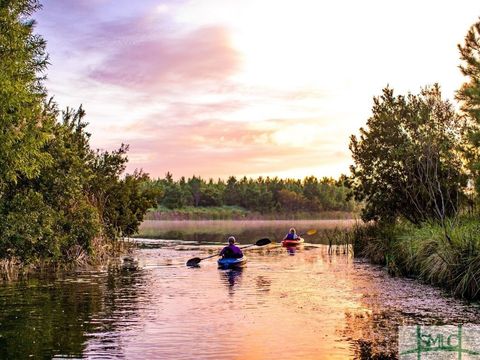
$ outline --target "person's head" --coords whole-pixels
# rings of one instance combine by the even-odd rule
[[[236,240],[234,236],[230,236],[228,239],[228,243],[231,244],[235,244]]]
[[[296,231],[293,227],[292,228],[291,227],[289,231],[291,234],[295,234],[296,232]]]

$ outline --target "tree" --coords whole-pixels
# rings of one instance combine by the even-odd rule
[[[294,212],[303,210],[306,204],[306,200],[303,195],[287,189],[281,189],[278,194],[279,200],[279,204],[282,210],[289,212]]]
[[[201,190],[203,186],[204,188],[204,183],[200,177],[193,176],[192,178],[187,181],[190,188],[191,195],[193,199],[193,206],[198,207],[201,200],[202,191]]]
[[[452,105],[447,101],[442,100],[439,86],[435,85],[422,90],[419,95],[395,96],[393,90],[387,87],[381,96],[375,98],[371,117],[367,120],[367,129],[361,128],[359,137],[351,135],[350,147],[355,164],[351,168],[352,175],[349,182],[357,201],[364,201],[366,205],[362,215],[364,220],[376,220],[380,219],[391,221],[401,216],[417,224],[429,219],[437,219],[443,221],[448,217],[456,214],[466,181],[460,151],[464,132],[466,128],[465,122],[456,114]]]
[[[87,124],[83,120],[85,113],[81,107],[76,111],[68,109],[62,113],[61,122],[56,122],[52,128],[52,136],[42,149],[52,157],[53,161],[41,168],[39,174],[31,179],[22,177],[15,183],[9,183],[3,196],[0,208],[0,256],[7,257],[14,256],[26,261],[36,256],[58,260],[69,260],[70,255],[82,253],[95,254],[94,239],[114,240],[118,237],[132,235],[137,229],[147,209],[153,205],[156,193],[151,189],[142,187],[149,177],[139,171],[121,178],[127,161],[126,154],[128,147],[123,145],[118,149],[111,152],[92,151],[89,144],[89,135],[85,130]],[[58,113],[56,106],[52,101],[45,105],[45,111],[55,117]]]
[[[184,177],[181,178],[178,182],[173,180],[173,176],[171,173],[167,172],[165,179],[161,180],[162,184],[162,188],[163,196],[160,202],[161,205],[170,209],[181,208],[193,204],[193,197],[188,185]]]
[[[308,206],[309,210],[314,212],[320,210],[320,199],[321,195],[318,180],[315,176],[308,176],[303,181],[303,195],[308,201]]]
[[[41,73],[46,69],[48,58],[45,51],[45,41],[39,36],[33,33],[35,22],[27,19],[33,12],[41,7],[36,0],[0,1],[0,197],[5,190],[7,182],[17,182],[20,177],[32,178],[40,172],[41,167],[52,160],[50,155],[41,149],[49,137],[49,129],[53,122],[51,114],[43,112],[46,93],[43,85]]]
[[[206,184],[202,187],[200,199],[198,205],[201,206],[209,207],[220,206],[222,205],[222,192],[220,188],[211,182],[207,183],[209,184]]]
[[[26,19],[41,6],[34,0],[0,0],[0,258],[17,258],[26,262],[37,258],[50,259],[55,261],[74,260],[95,253],[95,244],[101,249],[105,243],[114,241],[118,236],[130,235],[136,231],[148,207],[152,206],[155,194],[143,185],[148,179],[147,175],[139,172],[121,177],[125,169],[127,146],[122,144],[119,149],[109,152],[95,151],[90,148],[90,135],[85,130],[87,124],[83,120],[85,113],[81,106],[78,110],[68,109],[61,114],[52,100],[47,102],[41,74],[48,65],[44,39],[33,33],[34,21]]]
[[[462,111],[465,112],[474,125],[469,136],[471,147],[466,154],[468,160],[476,181],[477,192],[480,192],[480,98],[480,20],[471,26],[466,36],[464,45],[458,45],[462,62],[460,68],[463,75],[467,77],[467,81],[460,88],[457,93],[457,98],[460,102]]]
[[[154,190],[146,188],[143,185],[149,180],[148,175],[140,171],[136,171],[132,174],[127,174],[123,179],[115,181],[108,190],[108,195],[105,209],[104,210],[103,219],[107,233],[111,238],[131,236],[137,232],[147,210],[155,205],[155,198],[156,194]]]
[[[42,72],[46,69],[48,56],[45,51],[45,41],[39,36],[33,33],[35,22],[27,18],[41,6],[34,0],[0,1],[0,256],[11,256],[28,257],[35,253],[35,249],[43,249],[54,250],[51,242],[54,232],[55,212],[47,203],[45,197],[35,189],[27,187],[27,183],[38,176],[44,167],[53,163],[52,156],[45,149],[45,144],[52,138],[52,127],[55,122],[55,114],[45,108],[46,91],[44,87]]]
[[[239,206],[241,203],[241,194],[239,190],[239,184],[237,180],[234,176],[230,176],[227,181],[226,186],[224,192],[224,203],[227,205],[235,205]]]

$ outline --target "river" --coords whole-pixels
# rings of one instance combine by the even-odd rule
[[[197,268],[187,268],[184,263],[189,258],[214,254],[222,245],[212,240],[217,234],[212,225],[236,235],[244,245],[266,236],[275,240],[288,229],[288,223],[279,222],[258,224],[233,222],[213,223],[200,222],[183,227],[189,235],[181,233],[182,225],[145,223],[141,232],[147,239],[136,240],[143,245],[133,255],[139,259],[139,270],[119,267],[33,278],[0,285],[0,359],[40,358],[143,359],[365,359],[381,354],[384,358],[397,358],[398,325],[480,323],[480,309],[478,305],[454,299],[438,289],[410,279],[394,278],[388,275],[383,268],[353,257],[346,247],[340,246],[329,253],[324,230],[306,240],[305,244],[293,250],[274,245],[248,250],[248,265],[240,270],[218,270],[215,259],[203,260]],[[307,228],[330,229],[351,226],[351,222],[324,222],[295,222],[300,232]],[[180,238],[151,239],[163,231],[180,231]],[[245,237],[252,228],[256,228],[254,237]],[[199,234],[208,234],[203,242]]]

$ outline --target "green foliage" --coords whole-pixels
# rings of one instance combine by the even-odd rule
[[[177,182],[173,180],[173,177],[171,173],[167,173],[164,180],[158,180],[156,183],[158,187],[159,191],[161,191],[163,195],[161,200],[161,204],[166,207],[170,209],[181,208],[192,202],[193,196],[187,188],[187,185],[184,178]],[[196,197],[197,201],[199,200],[199,197]]]
[[[471,146],[465,154],[475,179],[477,192],[480,191],[480,20],[471,26],[465,38],[464,44],[459,46],[462,63],[460,67],[462,73],[468,78],[457,93],[457,98],[460,102],[461,108],[473,123],[469,138]]]
[[[302,195],[303,194],[298,194],[294,191],[292,191],[287,189],[283,189],[278,192],[277,196],[279,207],[287,211],[292,212],[300,211],[304,207],[306,207],[307,201]]]
[[[369,258],[373,263],[385,265],[391,260],[392,249],[395,238],[400,229],[400,227],[384,222],[373,222],[355,226],[352,231],[353,235],[354,253],[358,256],[363,256]]]
[[[196,206],[211,207],[216,207],[222,205],[222,189],[217,186],[211,182],[209,182],[201,187],[200,189],[198,203]]]
[[[42,78],[39,74],[46,69],[47,61],[47,56],[45,52],[45,41],[37,35],[33,34],[34,21],[25,19],[41,6],[36,1],[32,0],[0,1],[0,171],[0,192],[4,191],[5,186],[9,183],[18,181],[19,177],[32,178],[38,174],[42,166],[52,160],[49,154],[40,150],[49,137],[49,128],[51,121],[43,112],[43,104],[45,96],[45,90],[41,82]]]
[[[48,258],[56,261],[68,258],[69,254],[77,247],[90,254],[94,254],[93,242],[98,236],[113,239],[124,236],[129,236],[136,232],[147,209],[154,205],[155,191],[144,187],[148,179],[147,175],[139,172],[120,178],[127,160],[125,155],[128,147],[122,145],[119,149],[112,152],[101,152],[92,150],[89,145],[89,134],[84,131],[87,124],[83,121],[85,113],[82,108],[76,111],[67,109],[62,115],[62,121],[54,124],[51,138],[42,149],[52,156],[53,162],[42,168],[37,176],[31,179],[24,178],[18,182],[10,184],[1,200],[0,220],[0,256],[6,257],[13,256],[26,261],[35,257]],[[59,114],[52,102],[45,105],[45,112],[49,112],[53,118]]]
[[[0,257],[15,257],[23,259],[31,258],[39,254],[47,254],[54,257],[60,253],[54,238],[55,211],[45,203],[44,197],[39,193],[31,189],[26,189],[22,191],[17,191],[8,199],[2,199],[0,211],[2,220],[0,224],[1,241],[0,242]]]
[[[127,174],[124,179],[114,181],[108,189],[106,199],[103,216],[106,231],[109,237],[113,238],[133,235],[137,232],[147,210],[155,205],[155,198],[156,194],[154,189],[145,188],[144,185],[149,179],[147,175],[141,172],[134,172],[134,174]]]
[[[22,177],[17,181],[8,183],[0,200],[1,205],[0,212],[0,257],[17,257],[25,261],[36,257],[60,260],[71,247],[78,245],[89,252],[92,239],[101,233],[98,211],[89,201],[85,193],[87,181],[91,178],[92,172],[87,165],[91,159],[91,151],[88,146],[88,137],[83,131],[85,124],[80,121],[84,114],[81,107],[77,113],[69,110],[63,114],[63,122],[53,122],[58,113],[54,103],[50,102],[44,105],[43,114],[53,120],[49,139],[40,150],[51,157],[52,161],[40,168],[38,175],[32,178]]]
[[[40,6],[36,0],[0,1],[0,257],[28,262],[35,260],[69,261],[99,252],[100,239],[114,240],[118,237],[131,235],[136,232],[146,210],[155,204],[154,199],[158,191],[144,186],[149,176],[140,172],[121,177],[125,169],[127,146],[123,145],[118,149],[111,152],[94,151],[89,147],[90,136],[85,130],[87,125],[83,120],[85,113],[81,106],[78,110],[68,109],[60,114],[53,100],[46,102],[46,94],[40,74],[46,67],[45,41],[39,36],[33,34],[34,22],[26,19]]]
[[[472,25],[466,36],[464,45],[458,45],[460,52],[462,63],[460,67],[462,72],[467,78],[467,82],[463,84],[457,94],[457,98],[462,102],[462,110],[469,114],[474,119],[478,122],[480,122],[480,20],[478,22]]]
[[[461,151],[466,124],[455,112],[453,106],[447,101],[442,101],[439,86],[423,89],[419,95],[395,96],[392,89],[385,88],[382,95],[374,99],[372,115],[368,120],[366,129],[360,128],[360,137],[352,136],[350,146],[355,165],[350,167],[352,175],[348,184],[353,190],[356,200],[365,202],[365,207],[362,215],[364,220],[381,220],[392,221],[400,215],[416,224],[429,219],[443,220],[456,214],[463,196],[463,190],[467,182],[467,177],[462,162]]]
[[[347,199],[348,190],[343,183],[329,178],[324,178],[320,180],[313,176],[308,177],[303,180],[271,178],[263,178],[251,179],[244,177],[239,180],[232,176],[225,182],[219,179],[216,183],[211,178],[208,182],[200,177],[194,176],[188,179],[182,178],[175,182],[171,173],[167,173],[165,178],[150,181],[147,186],[157,192],[157,205],[169,209],[180,209],[188,207],[206,207],[237,206],[246,210],[262,214],[283,213],[317,213],[321,211],[354,211],[355,205],[353,201]]]
[[[393,274],[419,278],[431,284],[441,286],[450,290],[457,296],[472,299],[480,299],[480,236],[480,225],[477,218],[463,217],[456,223],[448,223],[450,237],[446,239],[444,226],[436,222],[424,223],[421,227],[406,223],[399,223],[394,226],[370,225],[360,234],[363,238],[361,254],[369,258],[376,263],[386,265],[389,271]]]

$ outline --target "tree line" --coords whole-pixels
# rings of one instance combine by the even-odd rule
[[[130,235],[136,231],[146,210],[153,205],[154,196],[143,185],[149,178],[141,172],[123,175],[127,161],[126,154],[128,146],[122,144],[118,149],[110,152],[91,149],[90,134],[86,131],[85,112],[82,108],[59,111],[57,104],[49,98],[44,83],[48,59],[45,40],[34,32],[35,22],[29,18],[41,6],[34,0],[0,1],[0,258],[13,259],[26,263],[41,259],[49,259],[53,261],[78,261],[102,257],[111,251],[118,237]]]
[[[237,206],[245,209],[263,214],[272,213],[307,212],[316,213],[322,211],[353,211],[356,203],[347,197],[348,190],[344,185],[342,179],[338,180],[326,177],[319,179],[314,176],[306,177],[302,180],[298,179],[281,179],[277,177],[260,177],[256,179],[244,177],[238,179],[232,175],[226,180],[219,179],[215,181],[212,179],[206,180],[196,176],[188,178],[182,177],[178,180],[174,180],[171,173],[167,173],[165,177],[149,181],[148,186],[149,190],[156,193],[156,201],[158,206],[170,209],[178,209],[186,207],[200,207]]]

